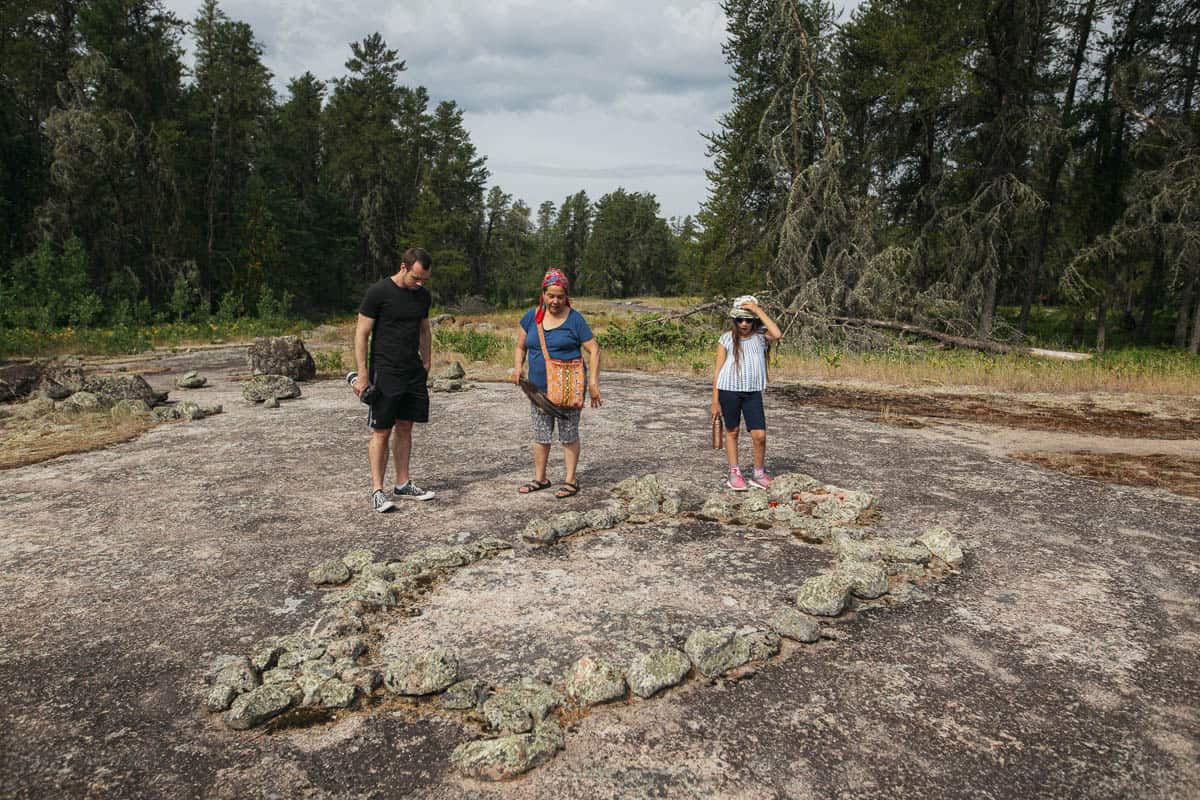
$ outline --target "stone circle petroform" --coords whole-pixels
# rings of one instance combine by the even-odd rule
[[[466,544],[429,546],[396,561],[362,549],[311,567],[308,578],[323,591],[324,611],[299,631],[259,641],[247,654],[223,656],[210,665],[202,703],[234,730],[287,723],[288,718],[406,701],[424,713],[454,719],[479,735],[448,754],[451,763],[462,775],[484,781],[510,780],[547,762],[566,745],[565,723],[615,702],[645,703],[690,679],[701,682],[739,679],[795,648],[833,638],[828,626],[841,615],[926,599],[925,588],[962,567],[963,549],[955,534],[937,526],[911,538],[880,537],[871,527],[873,498],[866,493],[830,486],[802,473],[778,475],[769,491],[737,495],[716,491],[699,504],[668,493],[655,475],[630,478],[612,488],[613,499],[600,508],[530,519],[520,534],[526,547],[569,547],[571,539],[601,530],[686,518],[745,528],[784,529],[807,543],[821,545],[835,556],[832,565],[815,575],[797,575],[794,598],[760,623],[698,626],[674,646],[642,652],[625,665],[582,652],[574,663],[561,665],[560,679],[547,683],[530,666],[524,677],[497,681],[484,674],[464,675],[453,650],[436,645],[385,659],[380,653],[381,626],[418,615],[437,600],[438,587],[464,567],[496,556],[514,545],[488,536]]]

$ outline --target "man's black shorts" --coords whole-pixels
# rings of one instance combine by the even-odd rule
[[[399,394],[386,395],[382,394],[369,408],[368,423],[371,428],[382,430],[392,428],[396,422],[407,421],[426,423],[429,417],[429,397],[427,388],[423,384]]]

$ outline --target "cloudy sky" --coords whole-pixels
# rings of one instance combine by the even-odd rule
[[[717,117],[729,107],[731,81],[721,51],[726,24],[717,0],[669,0],[660,4],[636,0],[502,0],[443,2],[432,0],[222,0],[221,6],[231,18],[249,22],[261,43],[281,97],[289,79],[307,70],[323,80],[343,75],[350,44],[378,30],[409,67],[403,78],[410,85],[425,85],[434,102],[453,98],[465,112],[466,127],[492,173],[492,182],[536,209],[544,199],[560,203],[564,197],[584,188],[593,200],[618,187],[656,194],[665,217],[694,214],[705,196],[704,169],[710,165],[701,133],[715,129]],[[194,19],[201,0],[166,0],[166,5],[184,20]]]

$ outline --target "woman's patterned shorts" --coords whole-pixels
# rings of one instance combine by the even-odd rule
[[[533,438],[535,443],[542,444],[551,444],[553,440],[553,433],[557,422],[559,441],[564,444],[569,444],[579,440],[579,425],[582,409],[562,409],[567,415],[566,419],[557,418],[543,411],[531,403],[531,417],[533,425]]]

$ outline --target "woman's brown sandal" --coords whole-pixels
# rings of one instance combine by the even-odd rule
[[[551,484],[550,480],[536,481],[538,480],[533,480],[517,489],[520,494],[527,494],[550,488]]]
[[[554,495],[558,499],[565,499],[573,496],[579,493],[580,488],[578,483],[564,482]]]

